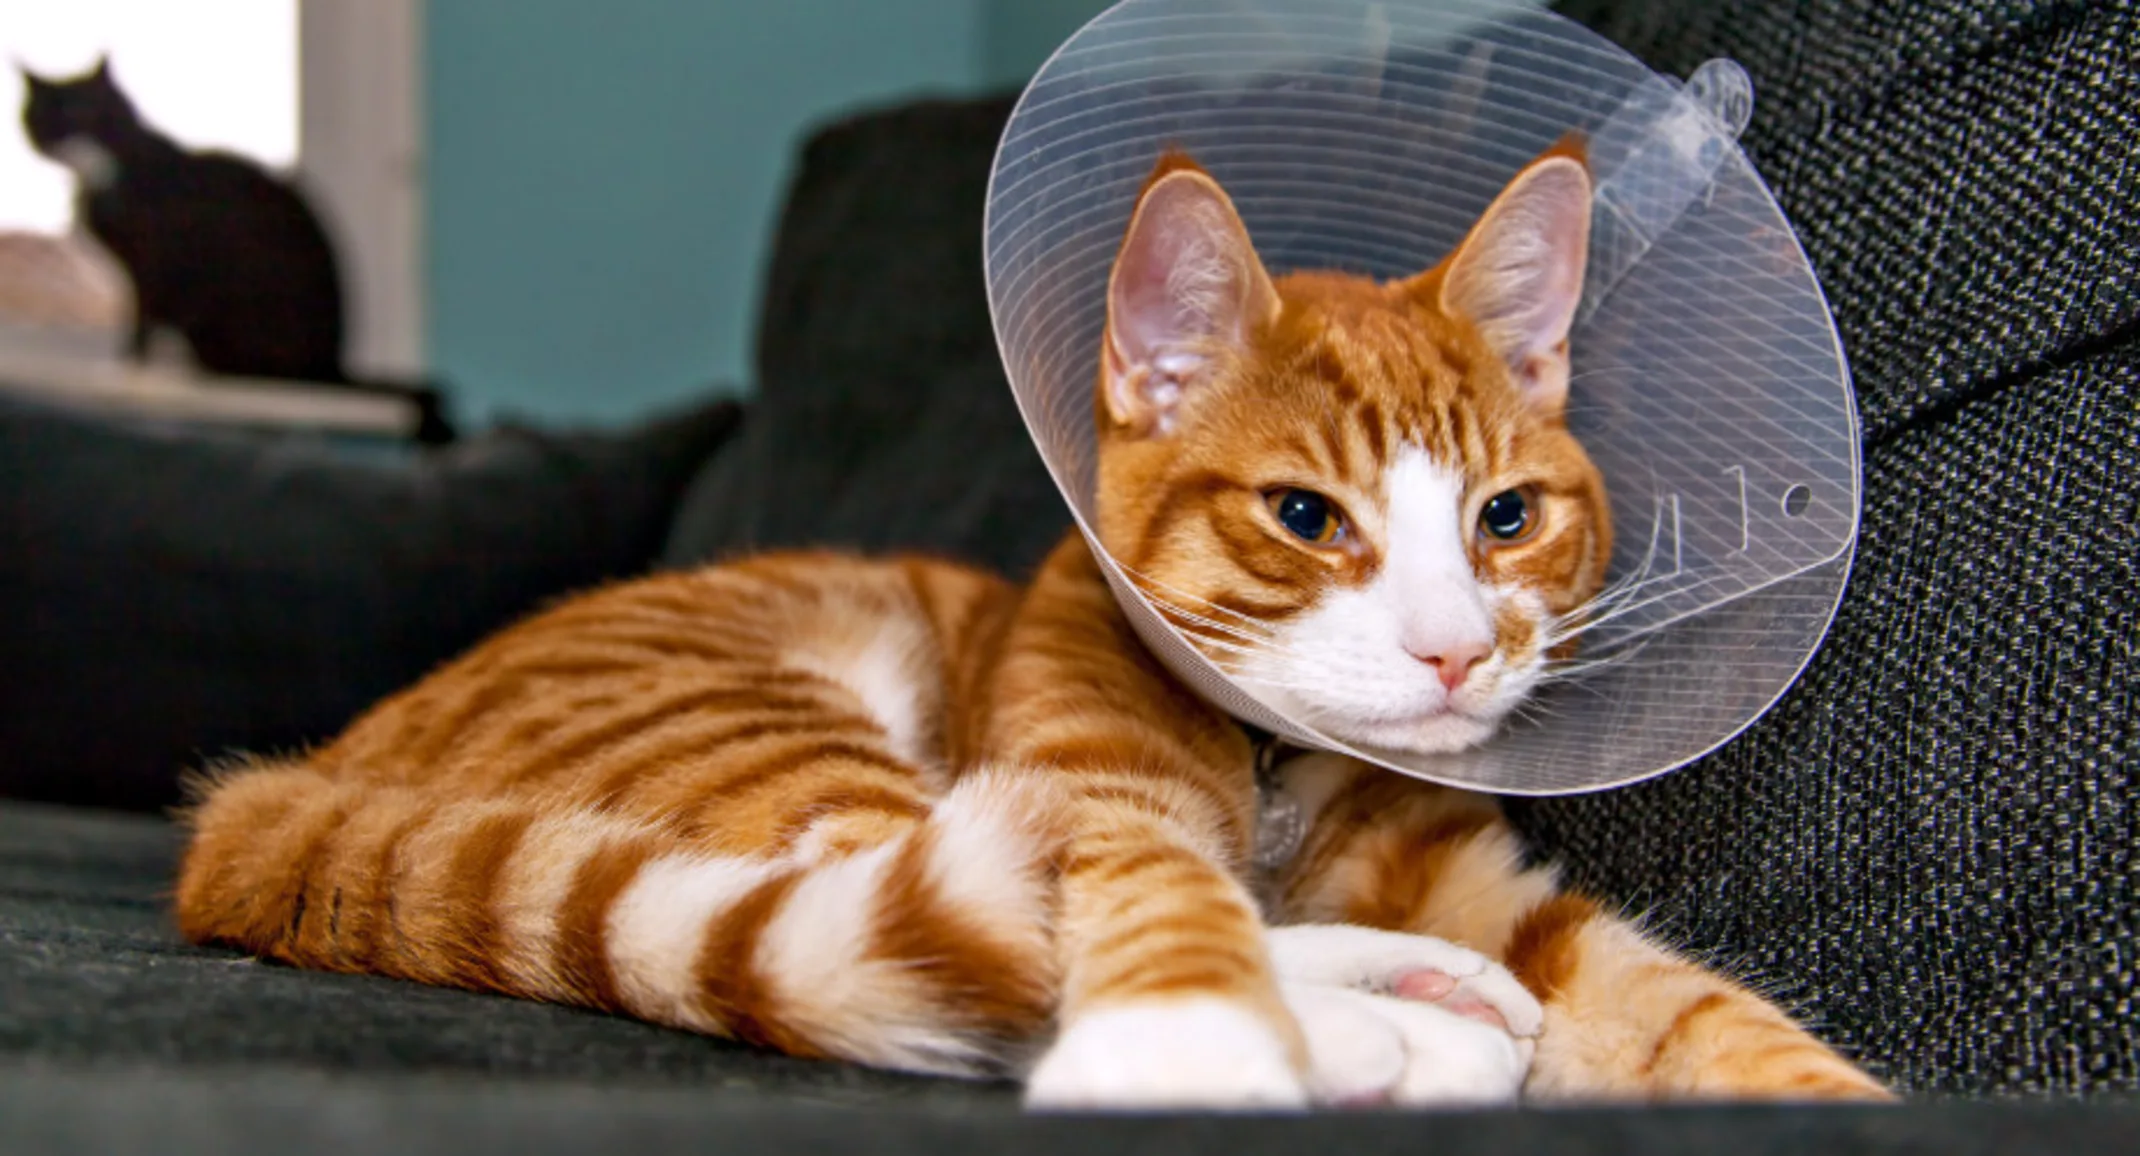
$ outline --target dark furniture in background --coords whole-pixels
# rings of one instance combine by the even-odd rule
[[[1053,1121],[1016,1118],[1008,1089],[934,1083],[776,1057],[604,1016],[372,979],[296,973],[182,945],[160,906],[178,836],[160,818],[0,803],[0,1150],[56,1145],[461,1149],[475,1136],[537,1152],[583,1143],[1053,1151],[1412,1149],[1443,1151],[2055,1151],[2140,1142],[2140,1028],[2140,709],[2140,510],[2140,13],[2128,4],[1680,0],[1644,5],[1577,0],[1566,7],[1667,72],[1725,53],[1748,65],[1760,96],[1748,147],[1795,222],[1834,305],[1856,376],[1865,427],[1866,512],[1855,575],[1832,636],[1799,686],[1749,734],[1697,766],[1622,792],[1516,806],[1523,827],[1576,878],[1794,1003],[1918,1102],[1897,1111],[1731,1108],[1258,1121]],[[1005,100],[908,106],[828,128],[807,146],[765,295],[756,401],[733,437],[716,411],[604,438],[473,441],[419,467],[325,465],[286,445],[201,440],[0,406],[0,794],[152,806],[173,797],[174,760],[225,745],[288,746],[330,733],[348,712],[547,596],[621,573],[768,546],[823,543],[947,550],[1018,570],[1066,524],[1001,383],[981,288],[978,211]],[[1998,1108],[1940,1096],[2093,1098],[2094,1104]]]
[[[177,423],[123,423],[0,394],[0,608],[0,796],[151,811],[178,799],[178,771],[235,749],[282,751],[331,735],[373,700],[553,596],[641,571],[666,539],[678,493],[735,428],[741,407],[716,401],[618,433],[565,433],[506,428],[413,457],[393,446],[352,447],[303,436],[262,436]]]

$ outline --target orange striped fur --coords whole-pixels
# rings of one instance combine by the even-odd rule
[[[1348,923],[1420,933],[1463,943],[1504,962],[1545,1004],[1545,1025],[1526,1088],[1527,1095],[1551,1099],[1656,1099],[1720,1097],[1885,1099],[1881,1086],[1742,985],[1676,955],[1587,898],[1561,889],[1551,868],[1526,865],[1523,846],[1491,797],[1392,776],[1347,759],[1310,754],[1285,768],[1286,786],[1317,811],[1310,835],[1275,887],[1272,917],[1283,922]]]
[[[1315,817],[1302,848],[1257,897],[1253,747],[1239,726],[1181,686],[1137,643],[1082,536],[1071,535],[1023,589],[947,561],[772,555],[596,590],[517,624],[371,710],[326,748],[205,777],[176,896],[183,933],[314,969],[366,972],[603,1009],[806,1055],[959,1075],[1028,1067],[1034,1103],[1101,1106],[1447,1100],[1533,1095],[1879,1097],[1881,1088],[1746,989],[1678,958],[1529,866],[1494,803],[1318,754],[1286,765],[1286,787]],[[1289,706],[1369,740],[1430,751],[1478,742],[1564,658],[1611,549],[1601,479],[1562,424],[1568,266],[1578,287],[1589,183],[1572,144],[1527,168],[1449,261],[1413,279],[1385,284],[1321,272],[1270,279],[1218,185],[1185,157],[1166,159],[1145,187],[1116,268],[1099,398],[1101,539],[1212,659]]]

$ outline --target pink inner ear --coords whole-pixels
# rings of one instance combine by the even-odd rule
[[[1171,291],[1176,269],[1193,256],[1197,238],[1187,235],[1182,222],[1176,219],[1178,197],[1169,197],[1163,187],[1148,197],[1135,229],[1119,257],[1113,277],[1110,317],[1114,348],[1130,363],[1149,364],[1160,350],[1187,340],[1199,331],[1201,323]]]
[[[1114,420],[1141,432],[1167,432],[1184,394],[1222,346],[1243,341],[1252,325],[1275,306],[1275,295],[1232,206],[1218,186],[1202,173],[1178,172],[1159,179],[1142,198],[1111,277],[1104,371],[1105,401]]]
[[[1533,403],[1557,413],[1565,401],[1568,373],[1567,339],[1582,292],[1590,221],[1591,186],[1587,170],[1571,157],[1555,156],[1536,162],[1519,175],[1486,212],[1453,259],[1441,293],[1445,310],[1469,318],[1506,362]]]

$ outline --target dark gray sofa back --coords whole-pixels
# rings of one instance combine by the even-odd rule
[[[315,437],[259,435],[161,422],[123,420],[28,402],[0,393],[0,796],[148,810],[179,801],[181,774],[243,750],[284,754],[330,738],[358,712],[498,628],[561,594],[643,571],[661,546],[682,488],[736,424],[736,405],[715,401],[620,433],[546,433],[508,428],[407,457],[368,454]]]
[[[1660,931],[1803,1008],[1835,1039],[1906,1089],[2005,1093],[2140,1090],[2140,866],[2133,863],[2140,756],[2136,395],[2140,372],[2140,74],[2140,18],[2129,4],[1675,0],[1646,5],[1579,1],[1567,7],[1661,69],[1683,75],[1707,56],[1732,55],[1751,70],[1760,96],[1747,145],[1794,220],[1831,299],[1854,367],[1866,427],[1867,506],[1855,576],[1830,641],[1794,692],[1755,729],[1714,757],[1644,787],[1514,807],[1540,849]],[[1030,562],[1066,521],[1008,405],[979,282],[981,191],[1005,101],[903,109],[830,128],[805,154],[772,273],[760,349],[762,396],[750,430],[696,485],[669,552],[675,563],[761,546],[815,543],[944,550],[1011,568]]]

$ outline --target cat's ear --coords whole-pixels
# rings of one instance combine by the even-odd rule
[[[1469,319],[1506,363],[1526,398],[1543,413],[1558,414],[1564,409],[1569,383],[1568,335],[1582,294],[1591,219],[1592,183],[1581,143],[1571,139],[1555,146],[1523,169],[1491,204],[1443,268],[1438,291],[1442,311]]]
[[[1184,396],[1225,357],[1278,315],[1279,298],[1230,199],[1210,174],[1178,152],[1162,159],[1142,190],[1110,277],[1101,387],[1103,409],[1115,424],[1141,437],[1170,433]]]
[[[96,64],[89,74],[90,78],[98,81],[109,82],[111,78],[110,73],[110,64],[109,53],[104,53],[99,56]]]

